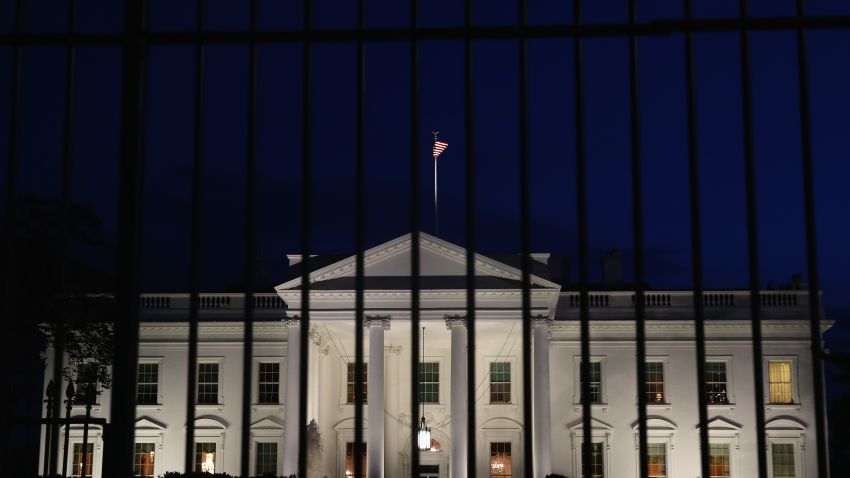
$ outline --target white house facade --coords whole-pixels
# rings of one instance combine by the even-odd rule
[[[423,477],[465,477],[467,460],[475,460],[478,477],[523,478],[523,461],[532,459],[539,478],[549,473],[580,477],[582,440],[591,440],[594,477],[637,477],[639,463],[635,333],[633,291],[599,290],[590,293],[592,437],[584,436],[581,424],[579,303],[577,292],[565,289],[551,277],[545,254],[535,255],[531,279],[532,377],[522,376],[522,274],[513,264],[476,255],[476,311],[475,390],[467,390],[465,249],[422,232],[420,237],[421,283],[421,319],[426,339],[419,387],[425,418],[432,431],[431,449],[420,453]],[[201,294],[195,422],[186,424],[189,295],[185,294],[144,294],[141,301],[135,468],[137,476],[153,477],[183,469],[187,426],[195,427],[195,469],[240,474],[240,434],[249,429],[252,475],[295,473],[298,427],[315,421],[323,446],[311,452],[310,477],[353,476],[355,258],[349,257],[311,271],[309,342],[300,344],[301,284],[299,277],[256,296],[250,423],[242,423],[243,294]],[[647,296],[647,386],[650,477],[691,478],[699,476],[698,393],[707,395],[712,477],[748,478],[757,475],[757,438],[748,291],[711,291],[706,293],[706,384],[697,384],[693,299],[690,291],[649,291]],[[418,427],[419,416],[410,417],[410,234],[365,251],[365,315],[366,409],[364,413],[365,464],[369,478],[410,476],[410,426]],[[808,294],[804,291],[762,291],[763,368],[769,474],[776,478],[816,478],[815,410],[808,322]],[[99,425],[91,426],[84,454],[81,424],[70,428],[68,474],[79,477],[82,465],[95,478],[100,478],[104,435]],[[533,407],[533,456],[524,455],[523,409]],[[297,350],[308,348],[308,389],[299,387]],[[467,414],[474,403],[476,456],[467,456]],[[110,392],[105,389],[91,412],[94,417],[108,418]],[[306,400],[307,416],[304,423],[291,424],[300,400]],[[532,387],[532,403],[523,403],[523,387]],[[72,416],[82,416],[85,408],[74,405]]]

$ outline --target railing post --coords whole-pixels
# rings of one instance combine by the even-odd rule
[[[85,420],[84,418],[83,431],[83,440],[81,450],[81,463],[80,478],[86,478],[86,466],[88,455],[87,451],[89,424],[91,413],[93,397],[87,393]]]
[[[70,426],[70,421],[73,402],[75,394],[75,390],[72,382],[69,382],[66,391],[66,398],[65,403],[66,403],[65,426],[64,440],[63,453],[62,474],[63,478],[67,476],[67,472]]]
[[[48,384],[46,390],[46,400],[43,400],[46,404],[45,439],[44,452],[43,475],[48,477],[49,473],[50,456],[52,448],[51,440],[52,436],[50,430],[53,425],[53,409],[54,397],[53,397],[55,389],[53,380],[51,379]]]

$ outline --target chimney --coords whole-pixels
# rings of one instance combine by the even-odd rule
[[[558,254],[550,254],[547,263],[550,275],[552,281],[561,285],[563,290],[569,288],[571,279],[571,271],[569,258],[570,257]]]
[[[623,273],[623,266],[622,255],[618,249],[612,249],[605,254],[602,259],[603,285],[603,290],[622,290],[624,286]]]
[[[803,290],[807,289],[807,285],[803,278],[802,273],[796,273],[791,276],[790,289],[793,290]]]

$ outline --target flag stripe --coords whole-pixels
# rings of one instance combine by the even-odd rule
[[[439,141],[435,141],[433,148],[433,154],[435,161],[441,153],[447,148],[448,144],[447,142]]]

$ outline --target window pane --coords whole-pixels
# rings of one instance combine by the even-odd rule
[[[708,404],[728,404],[726,362],[707,362],[705,365],[705,392]]]
[[[348,363],[347,366],[346,391],[346,403],[355,403],[355,386],[356,382],[355,377],[356,367],[356,363]],[[362,370],[362,376],[361,378],[363,385],[364,404],[367,402],[368,394],[367,395],[368,384],[367,380],[368,364],[364,363]]]
[[[280,367],[279,363],[260,363],[258,373],[258,402],[261,404],[279,404],[280,377]]]
[[[649,478],[667,478],[666,467],[666,445],[662,443],[651,443],[647,445],[647,474]]]
[[[591,443],[591,459],[590,466],[591,478],[604,478],[603,443]]]
[[[492,442],[490,445],[490,478],[499,478],[512,477],[512,467],[511,444],[510,442]]]
[[[771,445],[772,454],[773,478],[796,478],[796,472],[794,450],[794,445],[790,443],[775,443]]]
[[[710,478],[731,478],[730,466],[729,449],[729,444],[710,444],[709,459],[709,466]]]
[[[511,376],[510,363],[494,362],[490,364],[490,403],[511,403],[511,392],[510,388]]]
[[[141,363],[138,365],[137,388],[137,404],[157,404],[159,399],[158,394],[158,363]]]
[[[664,391],[664,364],[661,362],[646,362],[646,399],[647,403],[666,403],[666,399]]]
[[[433,362],[435,363],[420,363],[420,403],[439,403],[439,363]]]
[[[218,404],[218,387],[219,363],[198,363],[198,384],[197,403],[202,404]]]
[[[97,404],[97,367],[92,364],[85,363],[78,366],[75,387],[74,404]]]
[[[588,371],[589,377],[590,399],[590,403],[597,404],[603,404],[602,395],[602,373],[601,362],[590,362]]]
[[[216,453],[216,443],[212,442],[196,442],[195,461],[195,471],[205,473],[215,473]]]
[[[266,473],[276,475],[277,473],[277,458],[278,444],[274,442],[256,442],[256,475],[260,476]]]
[[[75,443],[73,447],[72,462],[72,476],[77,477],[81,476],[83,469],[85,472],[86,476],[92,476],[93,443],[87,443],[85,457],[83,455],[82,449],[83,451],[82,443]]]
[[[354,476],[355,465],[354,462],[354,449],[355,443],[351,442],[346,442],[346,461],[345,476]],[[367,443],[363,443],[361,452],[362,460],[361,464],[362,476],[366,476],[367,470]]]
[[[155,444],[153,443],[135,443],[134,464],[134,476],[142,478],[152,478],[154,475],[155,451],[154,452]]]
[[[791,376],[791,361],[769,361],[769,395],[770,403],[775,404],[788,404],[793,403]]]

